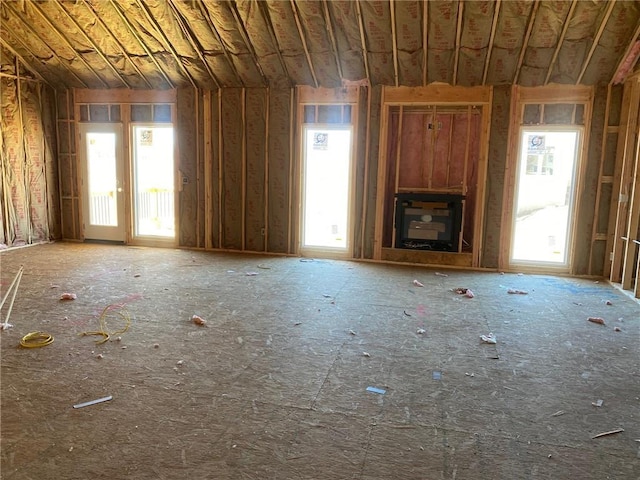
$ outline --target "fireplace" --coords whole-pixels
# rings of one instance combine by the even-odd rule
[[[398,193],[396,197],[395,228],[395,248],[458,252],[463,213],[464,196],[452,194],[420,193]]]

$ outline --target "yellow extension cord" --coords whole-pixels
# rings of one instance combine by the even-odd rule
[[[109,340],[111,336],[123,333],[127,331],[131,323],[131,319],[129,314],[123,306],[121,311],[115,311],[114,309],[118,305],[109,305],[104,308],[99,318],[100,331],[83,332],[78,335],[83,336],[102,336],[103,338],[94,342],[98,345],[103,344]],[[125,321],[125,327],[122,329],[111,333],[107,332],[106,319],[110,311]]]
[[[43,347],[52,343],[54,340],[53,336],[44,332],[31,332],[24,336],[20,341],[20,345],[25,348],[36,348]]]

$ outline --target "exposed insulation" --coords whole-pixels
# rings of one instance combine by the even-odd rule
[[[222,248],[241,250],[243,229],[242,223],[243,217],[243,190],[244,186],[243,177],[243,153],[244,115],[242,101],[243,91],[239,89],[227,89],[222,99],[221,117],[222,135],[221,139],[222,145],[222,157],[223,179],[221,212],[222,216],[223,233]]]
[[[196,93],[194,89],[185,88],[178,90],[177,105],[177,116],[176,135],[179,158],[178,162],[180,190],[179,199],[179,210],[178,241],[180,245],[188,247],[198,247],[198,182],[197,175],[198,171],[197,138],[197,126],[194,111],[196,107]]]

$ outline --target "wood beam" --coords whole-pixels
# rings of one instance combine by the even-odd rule
[[[314,84],[317,89],[319,85],[313,64],[307,44],[306,39],[301,23],[298,12],[297,7],[294,0],[290,0],[290,3],[299,36],[301,40],[307,61],[314,83]]]
[[[264,72],[249,37],[248,33],[237,9],[235,2],[229,2],[228,6],[235,20],[236,24],[238,28],[238,32],[241,36],[246,47],[249,52],[263,80],[264,85],[268,86],[269,82],[267,77]]]
[[[460,0],[458,0],[458,6],[457,25],[456,29],[455,52],[454,63],[452,84],[454,87],[457,83],[457,77],[459,58],[461,39],[464,2]]]
[[[208,13],[208,11],[204,2],[195,2],[195,4],[199,9],[205,20],[211,32],[215,37],[221,46],[224,55],[228,63],[230,68],[233,72],[236,78],[244,88],[245,85],[239,73],[236,68],[232,58],[228,49],[224,43],[217,29]],[[173,2],[176,0],[170,0]]]
[[[576,82],[576,85],[580,84],[588,66],[592,58],[594,52],[602,35],[616,2],[615,0],[611,0],[608,5],[607,9],[603,18],[600,24],[600,26],[594,38],[590,49],[584,62],[579,75]]]
[[[168,76],[166,72],[159,63],[152,53],[149,48],[144,42],[140,36],[136,31],[130,22],[121,10],[117,3],[113,0],[108,0],[111,5],[127,28],[131,35],[135,37],[138,42],[140,46],[145,52],[150,59],[156,66],[156,67],[172,90],[174,88],[176,88],[174,84]]]
[[[30,2],[30,4],[45,22],[47,25],[62,41],[75,55],[80,61],[100,82],[105,88],[109,88],[108,84],[75,48],[68,38],[57,28],[40,7],[37,2]]]
[[[78,75],[73,69],[62,60],[51,46],[44,40],[41,37],[33,28],[30,23],[25,20],[20,13],[15,10],[10,2],[2,2],[3,5],[10,10],[13,14],[24,26],[29,32],[41,41],[52,54],[53,57],[58,61],[60,65],[64,66],[69,72],[84,88],[88,88],[88,86]],[[25,43],[21,40],[19,36],[15,35],[15,37],[34,58],[38,58]]]
[[[369,85],[371,85],[371,79],[368,58],[368,54],[366,42],[366,38],[364,30],[364,24],[360,4],[360,0],[355,0],[356,9],[361,40],[362,50],[363,59],[365,68],[365,72]]]
[[[493,47],[499,14],[502,0],[497,0],[495,5],[493,18],[486,59],[483,74],[482,85],[485,85],[488,74],[490,63],[491,55]]]
[[[178,65],[180,69],[195,89],[199,88],[198,87],[193,77],[183,64],[179,55],[156,20],[152,15],[147,5],[141,0],[135,0],[136,3],[143,12],[146,18],[151,24],[162,39],[165,47],[168,49],[174,60]]]
[[[204,50],[188,25],[188,21],[185,20],[175,5],[174,0],[167,0],[169,5],[180,28],[193,50],[201,61],[205,69],[216,87],[216,88],[220,88],[220,84],[216,76],[212,70],[202,52]],[[168,38],[162,32],[163,39],[165,39],[173,54],[174,50]],[[162,27],[154,20],[154,24],[158,30]],[[192,78],[185,68],[183,69],[189,78]],[[174,57],[179,62],[179,58],[176,51]]]
[[[429,2],[422,2],[423,13],[422,24],[422,37],[423,59],[423,80],[422,85],[425,86],[428,84],[428,14]]]
[[[332,52],[334,56],[338,73],[341,80],[341,82],[343,78],[343,74],[341,66],[341,62],[338,50],[331,17],[330,12],[328,8],[327,0],[322,0],[323,9],[327,30],[331,44]]]
[[[0,44],[13,55],[32,73],[36,76],[38,80],[43,82],[49,86],[49,87],[54,88],[39,72],[38,74],[37,70],[28,62],[15,50],[3,39],[5,38],[0,37]],[[3,76],[12,76],[7,74],[3,74]],[[14,36],[16,34],[11,34]],[[16,74],[17,77],[17,71]]]
[[[540,3],[540,0],[536,0],[532,8],[527,28],[521,49],[517,65],[512,84],[516,85],[518,82],[521,69],[524,59],[535,21],[535,20]]]
[[[545,78],[544,85],[548,84],[560,50],[561,49],[572,18],[576,7],[578,3],[578,0],[573,0],[566,18],[559,38],[553,55]]]
[[[619,62],[609,83],[613,84],[621,69],[626,62],[629,56],[633,50],[636,42],[640,36],[640,23],[639,23],[633,35],[630,39],[629,44],[621,58]]]
[[[116,44],[123,55],[128,61],[137,73],[143,80],[149,89],[153,89],[153,87],[146,77],[137,65],[133,61],[120,41],[102,19],[95,11],[92,5],[87,2],[87,0],[81,0],[87,9],[92,13],[93,17],[100,25],[109,35],[114,43]]]
[[[122,75],[113,65],[99,47],[89,36],[85,31],[79,24],[69,13],[62,5],[59,0],[53,0],[53,4],[57,6],[60,11],[62,11],[65,16],[68,20],[72,22],[85,39],[88,43],[89,42],[98,55],[101,57],[104,62],[114,74],[118,77],[125,87],[132,88]]]
[[[390,15],[391,23],[392,49],[394,72],[394,83],[397,88],[399,85],[398,59],[397,42],[397,36],[395,16],[395,0],[389,0]]]
[[[271,22],[269,13],[267,9],[266,2],[257,0],[256,2],[265,22],[268,31],[274,46],[275,46],[276,52],[279,59],[285,75],[289,81],[289,86],[293,88],[293,83],[288,71],[288,70],[280,49],[278,40]]]

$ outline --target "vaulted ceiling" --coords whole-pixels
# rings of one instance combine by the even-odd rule
[[[636,64],[640,50],[640,1],[621,0],[579,0],[563,1],[529,0],[463,1],[273,0],[199,1],[177,0],[5,0],[0,3],[0,42],[3,71],[11,70],[13,58],[27,66],[19,74],[37,76],[54,87],[162,89],[191,85],[207,89],[230,87],[284,87],[296,85],[334,87],[357,81],[370,84],[415,86],[438,82],[464,86],[514,84],[535,86],[553,83],[589,85],[620,81]]]

